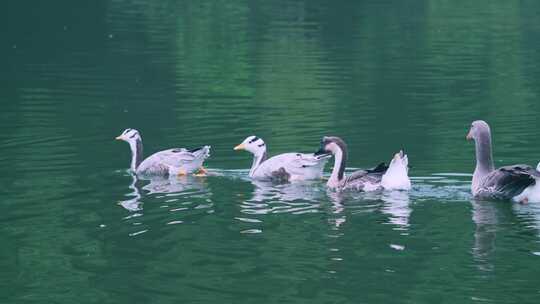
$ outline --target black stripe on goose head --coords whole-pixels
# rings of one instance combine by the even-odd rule
[[[254,137],[247,143],[251,143],[250,144],[255,142],[256,141],[260,139],[256,136],[252,136]]]

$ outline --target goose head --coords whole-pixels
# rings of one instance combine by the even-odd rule
[[[266,151],[266,146],[264,141],[260,138],[256,136],[248,136],[242,143],[234,147],[234,150],[238,151],[239,150],[244,150],[249,152],[255,155],[261,155],[265,153]]]
[[[137,168],[142,161],[142,155],[143,151],[142,143],[142,139],[138,131],[134,129],[129,128],[120,133],[122,134],[118,136],[114,139],[127,142],[130,146],[131,151],[132,153],[131,168],[132,171],[136,171]]]
[[[138,131],[134,129],[129,128],[120,133],[122,134],[118,136],[114,139],[124,141],[130,144],[131,146],[132,142],[134,144],[138,141],[142,141],[141,137]]]
[[[342,153],[347,151],[347,146],[343,140],[341,138],[333,136],[324,136],[321,141],[320,150],[315,153],[320,154],[330,153],[334,155],[335,155],[340,152]]]
[[[482,120],[477,120],[473,122],[472,123],[470,129],[466,137],[467,140],[472,140],[477,141],[490,136],[491,133],[489,125],[484,121]]]

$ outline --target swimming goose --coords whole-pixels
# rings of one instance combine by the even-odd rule
[[[258,180],[268,180],[282,182],[288,182],[298,180],[309,180],[322,178],[322,174],[325,164],[331,155],[327,153],[314,154],[294,153],[285,153],[274,156],[268,159],[266,151],[266,144],[261,138],[254,136],[249,136],[240,144],[233,148],[236,150],[246,150],[254,155],[252,166],[249,172],[249,177]]]
[[[128,128],[119,136],[115,139],[127,142],[130,146],[132,154],[131,166],[131,170],[138,175],[147,176],[161,176],[184,175],[198,171],[202,174],[206,172],[202,166],[205,159],[209,157],[210,146],[205,146],[190,150],[183,148],[175,148],[157,152],[143,160],[143,148],[141,136],[137,130]]]
[[[321,144],[321,152],[331,152],[334,156],[334,166],[330,177],[327,183],[327,187],[338,190],[372,191],[377,190],[408,190],[412,187],[408,174],[408,159],[406,154],[401,151],[395,154],[388,167],[383,162],[373,169],[367,170],[360,170],[353,172],[350,176],[345,176],[345,172],[347,157],[347,147],[344,141],[338,137],[323,137]]]
[[[469,140],[475,140],[476,160],[476,167],[473,174],[471,189],[473,196],[477,198],[492,199],[509,199],[517,202],[540,201],[540,189],[535,187],[540,176],[540,172],[528,165],[514,165],[502,167],[498,169],[494,168],[492,153],[492,144],[490,126],[484,121],[478,120],[473,122],[466,137]]]

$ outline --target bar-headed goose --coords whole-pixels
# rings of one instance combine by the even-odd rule
[[[401,151],[395,154],[388,167],[383,162],[373,169],[367,170],[360,170],[353,172],[350,176],[345,176],[345,171],[347,159],[347,146],[341,138],[337,137],[322,137],[320,152],[328,152],[334,154],[334,166],[330,177],[327,183],[327,187],[338,190],[370,191],[379,190],[408,190],[412,187],[408,174],[408,159],[406,154]]]
[[[310,180],[322,178],[323,169],[325,164],[331,155],[327,153],[314,154],[296,153],[285,153],[274,156],[268,159],[266,151],[266,144],[262,139],[256,136],[249,136],[240,144],[233,148],[236,150],[246,150],[254,155],[252,166],[249,172],[250,177],[257,180],[268,180],[282,182],[288,182],[298,180]]]
[[[516,165],[506,166],[496,169],[494,167],[492,152],[492,144],[490,126],[484,121],[478,120],[473,122],[466,137],[469,140],[475,140],[476,160],[476,167],[473,174],[471,189],[474,197],[482,199],[509,199],[517,202],[540,201],[540,188],[536,186],[540,177],[540,172],[528,165]]]
[[[121,140],[127,142],[130,146],[132,154],[131,166],[131,170],[138,175],[145,176],[161,176],[184,175],[197,172],[202,173],[206,172],[202,166],[205,159],[209,157],[210,146],[205,146],[190,150],[183,148],[175,148],[157,152],[143,160],[143,148],[141,136],[137,130],[128,128],[122,132],[120,136],[116,137],[117,140]]]

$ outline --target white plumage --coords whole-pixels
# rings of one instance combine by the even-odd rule
[[[321,179],[325,163],[330,158],[330,154],[296,153],[286,153],[277,155],[268,159],[267,160],[266,145],[262,139],[255,136],[249,136],[240,144],[233,149],[236,150],[246,150],[254,155],[253,163],[249,173],[250,177],[257,180],[269,180],[287,182],[298,180],[304,180]]]

